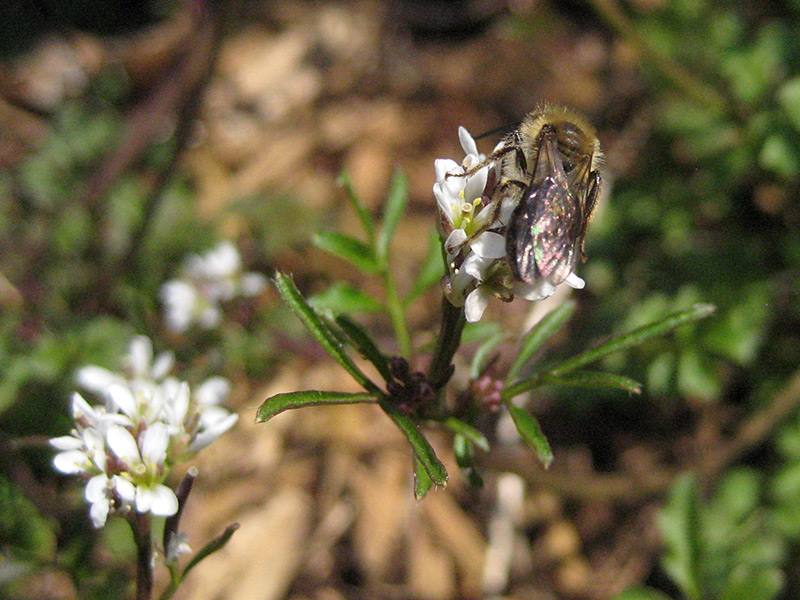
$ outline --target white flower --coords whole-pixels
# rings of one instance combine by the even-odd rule
[[[174,515],[178,508],[178,501],[173,491],[162,483],[166,468],[165,464],[169,439],[167,427],[164,423],[154,423],[141,434],[139,443],[125,427],[112,427],[108,433],[108,446],[126,467],[125,472],[126,477],[135,488],[135,507],[139,513],[150,512],[156,515],[167,516]]]
[[[506,254],[505,230],[515,206],[515,200],[509,196],[492,202],[493,189],[487,189],[488,182],[497,180],[498,165],[491,162],[474,171],[469,171],[486,160],[484,155],[479,154],[475,139],[461,126],[458,131],[459,140],[466,155],[461,164],[449,159],[437,159],[434,163],[436,179],[433,190],[440,216],[439,225],[444,240],[443,245],[447,259],[448,273],[443,281],[446,298],[456,306],[464,306],[466,321],[473,322],[480,320],[492,296],[511,301],[515,294],[528,300],[541,300],[555,293],[556,286],[543,278],[530,284],[514,280]],[[584,281],[572,272],[564,282],[578,290],[584,286]],[[502,148],[502,142],[494,150]]]
[[[174,363],[173,355],[165,353],[153,358],[152,344],[148,338],[141,336],[132,341],[123,372],[113,372],[97,366],[85,366],[78,371],[77,380],[86,388],[97,393],[105,402],[105,406],[93,406],[77,393],[72,396],[72,412],[75,426],[70,435],[52,439],[50,444],[58,450],[53,460],[54,467],[60,472],[81,477],[87,481],[85,496],[91,506],[90,515],[95,526],[101,528],[109,515],[135,510],[165,517],[176,513],[178,502],[174,492],[164,484],[172,465],[204,448],[235,424],[239,417],[219,405],[230,393],[230,383],[222,377],[212,377],[199,386],[193,395],[189,384],[168,374]]]
[[[189,329],[193,323],[205,329],[215,328],[222,321],[222,312],[220,304],[239,296],[253,296],[259,294],[266,287],[267,281],[263,275],[256,273],[243,273],[239,253],[233,244],[226,241],[204,255],[192,255],[186,261],[179,278],[171,280],[162,285],[160,295],[165,307],[165,319],[168,327],[175,332],[183,332]]]

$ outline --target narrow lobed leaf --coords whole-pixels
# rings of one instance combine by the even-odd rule
[[[485,451],[489,451],[490,447],[488,439],[479,431],[470,425],[454,417],[448,417],[443,424],[447,428],[458,436],[462,436],[481,449]]]
[[[715,306],[708,304],[695,304],[692,308],[674,313],[662,319],[636,329],[628,333],[615,337],[598,347],[584,352],[566,361],[549,371],[549,375],[561,375],[575,370],[587,364],[594,362],[607,355],[637,346],[650,339],[667,333],[683,325],[694,322],[709,316],[716,310]]]
[[[416,425],[410,418],[384,402],[380,405],[386,413],[395,423],[408,440],[416,457],[420,462],[432,481],[439,486],[446,486],[448,475],[446,470],[428,441],[419,431]]]
[[[551,376],[544,374],[536,384],[555,384],[559,385],[596,388],[605,388],[618,389],[635,394],[640,394],[642,390],[642,385],[638,382],[627,377],[615,374],[603,372],[583,371],[577,371],[561,376]]]
[[[379,401],[376,395],[368,393],[352,393],[309,390],[278,394],[265,400],[256,412],[256,423],[265,422],[278,414],[287,410],[311,406],[352,404],[359,403],[375,403]]]
[[[415,499],[421,500],[425,497],[432,487],[433,483],[427,471],[416,454],[413,455],[414,470],[414,491]]]
[[[357,215],[371,245],[374,245],[375,235],[375,226],[372,217],[367,209],[361,201],[353,186],[352,181],[347,173],[342,173],[339,177],[337,182],[344,190],[347,198]]]
[[[507,408],[518,431],[523,439],[534,451],[543,465],[547,468],[552,461],[553,455],[548,440],[544,435],[535,417],[523,409],[508,401],[506,404]]]
[[[326,309],[336,314],[347,313],[376,313],[382,311],[383,307],[381,303],[361,290],[345,282],[336,282],[326,290],[313,296],[308,299],[309,304],[316,310]]]
[[[388,257],[391,240],[393,236],[406,207],[408,199],[408,181],[404,174],[399,170],[394,173],[384,208],[381,227],[376,240],[375,248],[377,256],[381,262],[386,263]]]
[[[367,244],[355,238],[337,231],[323,231],[314,235],[312,241],[317,247],[331,254],[349,262],[362,272],[369,274],[376,274],[380,272],[381,268],[371,247]]]
[[[375,384],[360,370],[346,353],[341,344],[322,319],[304,299],[290,277],[280,272],[276,272],[274,279],[279,292],[292,310],[300,319],[317,342],[367,391],[375,393],[381,393],[379,387]]]
[[[549,312],[537,323],[530,329],[521,342],[519,353],[510,368],[505,380],[506,384],[513,382],[519,375],[522,369],[547,340],[559,330],[574,312],[576,306],[574,302],[569,301],[561,304]]]
[[[387,359],[364,330],[356,323],[345,316],[341,315],[336,318],[336,322],[352,343],[358,352],[365,358],[369,360],[387,383],[393,379],[389,367],[389,363]]]

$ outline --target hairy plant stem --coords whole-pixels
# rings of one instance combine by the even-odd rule
[[[152,538],[152,525],[150,513],[133,512],[129,518],[136,546],[137,562],[137,577],[136,600],[150,600],[152,594],[153,580],[152,559],[153,555]]]
[[[456,307],[443,297],[442,302],[442,309],[441,326],[434,352],[432,356],[428,376],[428,380],[439,400],[442,390],[449,380],[453,372],[452,359],[460,345],[461,337],[465,323],[464,307]]]

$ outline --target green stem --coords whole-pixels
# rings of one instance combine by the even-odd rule
[[[432,357],[428,376],[428,380],[438,398],[441,391],[449,380],[453,372],[452,359],[460,345],[461,337],[465,323],[464,311],[462,307],[456,307],[443,297],[442,302],[442,316],[440,332],[436,342],[436,346]]]
[[[402,356],[408,358],[410,355],[410,338],[405,317],[404,308],[396,288],[392,279],[387,265],[381,273],[386,293],[387,308],[390,316],[397,340],[399,352]]]
[[[698,79],[672,58],[661,53],[651,46],[644,37],[640,35],[631,19],[622,11],[616,0],[590,0],[592,5],[602,18],[622,36],[633,44],[645,58],[649,60],[663,75],[688,96],[702,104],[708,104],[723,112],[730,112],[730,106],[722,94]]]

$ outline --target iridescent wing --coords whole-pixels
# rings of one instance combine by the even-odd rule
[[[579,243],[582,217],[580,203],[567,185],[565,177],[551,176],[545,178],[542,182],[531,185],[512,214],[506,239],[506,250],[514,275],[520,280],[530,284],[544,278],[555,285],[561,284],[573,270],[580,252]]]
[[[554,142],[545,138],[540,150],[532,182],[523,195],[511,216],[506,237],[506,251],[514,276],[523,282],[530,283],[543,279],[557,285],[564,281],[573,270],[581,251],[581,239],[585,231],[583,209],[579,195],[586,192],[584,186],[575,182],[571,186]]]

